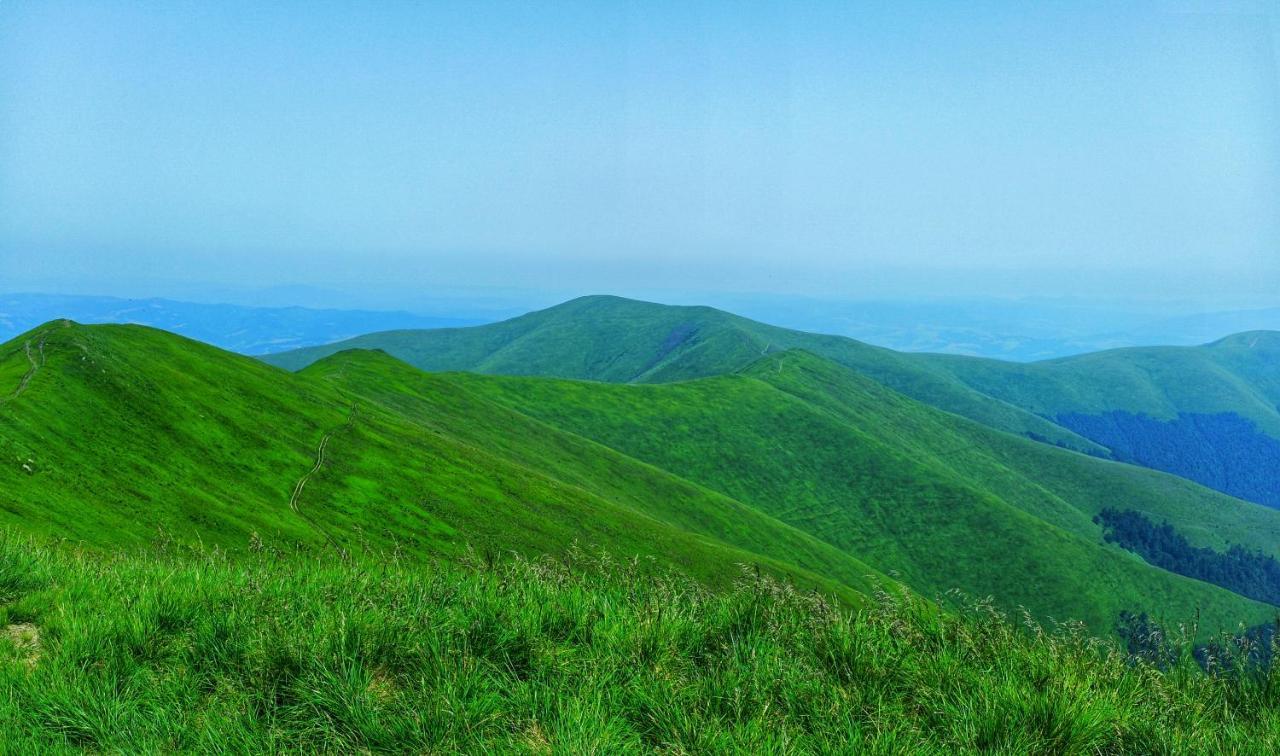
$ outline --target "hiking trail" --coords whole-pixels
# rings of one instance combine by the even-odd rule
[[[345,556],[346,552],[328,532],[299,507],[299,500],[307,483],[313,475],[319,471],[325,462],[327,447],[332,437],[337,433],[351,428],[355,424],[359,408],[357,404],[353,404],[348,415],[347,421],[341,426],[326,433],[321,439],[316,451],[316,459],[314,465],[297,482],[290,497],[289,506],[292,511],[297,514],[317,531],[325,537],[327,541]]]
[[[24,345],[25,355],[31,365],[23,376],[14,392],[4,399],[0,399],[0,405],[13,401],[25,391],[31,380],[41,367],[45,364],[46,360],[44,349],[47,335],[42,333],[39,337],[37,348],[39,359],[32,351],[32,340],[28,339]]]

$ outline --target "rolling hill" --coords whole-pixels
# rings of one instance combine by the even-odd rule
[[[463,370],[494,374],[547,376],[624,383],[659,383],[736,372],[767,354],[799,348],[827,358],[921,402],[1010,433],[1175,474],[1236,497],[1280,507],[1280,482],[1271,473],[1280,463],[1280,334],[1265,331],[1239,334],[1202,347],[1131,348],[1029,364],[946,355],[900,353],[847,339],[776,328],[709,308],[667,306],[609,297],[586,297],[508,321],[474,328],[386,332],[266,357],[273,364],[296,370],[323,356],[349,348],[379,348],[424,370]]]
[[[1103,533],[1092,517],[1107,506],[1147,513],[1173,523],[1198,544],[1222,549],[1232,542],[1275,554],[1280,521],[1274,512],[1211,492],[1178,478],[1062,450],[1001,433],[910,400],[829,361],[798,351],[764,357],[742,374],[655,386],[635,386],[470,375],[450,377],[553,425],[593,439],[738,499],[862,558],[929,596],[957,587],[973,595],[993,595],[1005,606],[1026,606],[1036,615],[1085,619],[1094,628],[1108,625],[1124,605],[1143,604],[1142,594],[1165,580],[1126,553],[1097,548]],[[1177,589],[1167,586],[1149,606],[1177,616]],[[430,375],[418,391],[430,393]]]
[[[495,324],[467,328],[393,331],[371,334],[323,346],[300,349],[262,357],[268,363],[295,371],[325,356],[351,348],[379,349],[423,370],[543,376],[623,383],[659,383],[725,374],[739,370],[767,353],[801,348],[853,368],[905,394],[1009,432],[1040,437],[1081,450],[1103,453],[1103,448],[1035,414],[981,394],[946,371],[907,355],[842,337],[806,333],[762,324],[708,307],[667,306],[608,296],[589,296]]]
[[[1280,508],[1280,481],[1273,472],[1280,467],[1280,332],[1243,332],[1203,346],[1121,349],[1025,365],[968,358],[927,357],[931,363],[977,391],[1047,418],[1110,449],[1116,458],[1177,474],[1234,496]]]
[[[254,539],[308,551],[394,550],[418,558],[511,550],[527,555],[565,553],[577,544],[655,558],[714,586],[733,579],[743,562],[856,602],[887,572],[928,597],[955,589],[1011,607],[1026,606],[1037,618],[1082,619],[1096,632],[1110,631],[1121,611],[1151,611],[1182,620],[1201,612],[1205,631],[1265,621],[1274,608],[1157,568],[1104,541],[1092,514],[1115,505],[1164,517],[1202,547],[1242,543],[1274,553],[1280,514],[1225,497],[1175,478],[1035,443],[915,402],[836,362],[797,349],[758,356],[738,373],[665,384],[640,385],[420,371],[382,352],[345,350],[294,374],[161,331],[133,326],[84,326],[50,323],[0,348],[0,382],[13,388],[0,413],[0,524],[101,546],[144,543],[158,536],[243,551]]]
[[[332,383],[289,374],[262,363],[160,331],[136,326],[81,326],[65,321],[49,324],[0,347],[0,384],[11,388],[0,410],[0,525],[101,547],[146,544],[162,537],[243,551],[255,533],[267,542],[308,550],[373,548],[460,558],[470,549],[538,554],[562,552],[575,544],[656,558],[712,583],[733,580],[739,563],[752,563],[840,593],[866,588],[874,568],[736,502],[591,443],[535,425],[501,406],[440,406],[428,424],[339,390]],[[760,546],[761,555],[728,541]],[[489,435],[476,433],[478,421],[488,423]]]
[[[342,352],[302,371],[340,382],[347,390],[426,419],[436,414],[440,396],[449,396],[449,406],[462,406],[479,393],[556,427],[589,438],[728,495],[890,572],[927,594],[958,588],[1032,608],[1039,616],[1087,618],[1094,627],[1107,626],[1123,606],[1141,603],[1142,586],[1166,580],[1122,552],[1097,548],[1103,533],[1091,518],[1104,507],[1120,505],[1177,522],[1197,543],[1218,548],[1238,542],[1275,553],[1280,520],[1273,512],[1219,495],[1176,478],[1064,451],[1002,433],[915,402],[830,361],[797,350],[759,359],[745,374],[650,386],[453,374],[425,374],[377,353]],[[1177,589],[1163,589],[1158,604],[1174,616]]]

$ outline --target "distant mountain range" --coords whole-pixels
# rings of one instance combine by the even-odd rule
[[[772,296],[723,296],[698,300],[753,319],[800,330],[842,335],[900,351],[945,353],[1020,361],[1037,361],[1131,346],[1188,346],[1206,343],[1232,333],[1260,330],[1280,330],[1280,308],[1213,312],[1188,312],[1189,305],[1117,303],[1110,301],[1055,299],[1005,300],[841,301]]]
[[[1131,346],[1203,344],[1232,333],[1280,329],[1280,308],[1186,314],[1186,306],[1118,304],[1111,302],[1061,300],[843,301],[779,295],[675,294],[675,300],[708,304],[758,321],[809,332],[839,335],[899,351],[944,353],[1019,361],[1036,361]],[[127,299],[111,297],[34,294],[0,294],[0,341],[47,321],[64,316],[83,323],[133,323],[166,329],[244,354],[267,354],[329,343],[380,330],[442,328],[489,323],[544,306],[546,299],[517,291],[461,291],[424,289],[415,312],[398,310],[263,306],[244,292],[226,292],[233,304],[201,304],[179,299]],[[336,299],[339,293],[304,290],[264,293],[262,301],[310,303]]]
[[[296,307],[255,307],[225,304],[204,304],[153,298],[144,299],[19,293],[0,295],[0,340],[7,340],[52,318],[67,318],[83,323],[130,323],[157,327],[243,354],[264,354],[315,344],[320,344],[373,331],[396,328],[432,328],[471,325],[484,321],[476,319],[420,316],[406,312],[316,309]]]

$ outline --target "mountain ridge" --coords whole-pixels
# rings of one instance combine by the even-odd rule
[[[372,334],[333,344],[262,357],[270,364],[296,370],[327,354],[349,348],[379,347],[421,369],[543,376],[613,382],[667,382],[734,372],[771,350],[804,347],[862,371],[900,391],[940,407],[1020,434],[1035,434],[1066,446],[1102,453],[1099,446],[1051,422],[1001,400],[985,396],[929,365],[917,363],[906,355],[839,336],[806,333],[763,324],[706,306],[668,306],[605,295],[592,295],[496,324],[468,328]],[[692,331],[691,335],[655,362],[655,357],[672,334]]]
[[[0,490],[0,517],[9,524],[104,545],[146,543],[158,523],[176,538],[243,550],[254,533],[309,550],[382,545],[415,556],[461,557],[467,544],[528,554],[559,553],[579,540],[628,555],[649,555],[714,584],[734,579],[744,561],[856,602],[890,569],[927,594],[955,589],[1033,608],[1037,616],[1080,617],[1100,634],[1110,631],[1120,609],[1164,607],[1179,617],[1203,607],[1207,628],[1261,622],[1272,608],[1144,564],[1102,540],[1098,529],[1059,504],[1038,504],[1018,487],[1000,491],[937,460],[933,451],[876,430],[899,421],[878,408],[896,393],[827,360],[810,357],[839,383],[875,393],[860,405],[869,416],[844,416],[748,374],[728,375],[668,384],[633,384],[421,372],[386,354],[346,351],[297,374],[153,329],[130,326],[76,326],[58,329],[46,347],[47,360],[18,401],[0,409]],[[25,371],[28,336],[0,346],[0,378]],[[954,417],[901,396],[899,416],[953,428]],[[1161,509],[1185,528],[1189,508],[1215,506],[1215,494],[1187,489],[1185,507]],[[1258,534],[1280,529],[1280,517],[1267,512]],[[1105,576],[1109,589],[1090,588],[1089,570]],[[1191,531],[1197,542],[1216,545],[1222,536]],[[289,506],[291,492],[301,491],[301,516]],[[772,355],[790,363],[802,352]],[[622,428],[632,439],[604,432]],[[989,459],[993,477],[1004,468]]]
[[[462,370],[493,374],[532,375],[623,383],[662,383],[736,372],[771,351],[802,348],[853,369],[909,397],[997,429],[1101,457],[1113,458],[1180,475],[1237,497],[1280,507],[1280,491],[1260,472],[1280,463],[1280,334],[1261,330],[1234,334],[1197,347],[1131,347],[1032,363],[1017,363],[955,355],[900,353],[841,337],[781,329],[707,307],[670,306],[609,296],[588,296],[497,324],[445,331],[404,331],[368,335],[340,343],[266,357],[273,364],[295,369],[320,356],[349,347],[379,347],[423,370]]]
[[[306,549],[325,549],[331,534],[348,550],[363,544],[456,557],[471,546],[538,554],[565,549],[575,540],[658,557],[705,580],[733,580],[738,562],[754,563],[847,597],[876,570],[762,518],[740,505],[617,455],[591,454],[604,471],[579,475],[610,475],[589,488],[561,479],[557,464],[532,465],[449,431],[476,416],[451,419],[441,406],[436,427],[425,427],[373,403],[361,401],[358,422],[347,432],[353,398],[325,382],[287,374],[259,362],[165,332],[138,326],[70,326],[60,329],[47,346],[48,360],[19,399],[0,410],[0,521],[43,535],[54,535],[102,547],[148,543],[159,535],[237,550],[245,549],[252,535]],[[688,501],[716,523],[734,522],[737,528],[720,534],[733,540],[742,535],[792,554],[792,564],[727,543],[712,532],[676,527],[644,508],[669,500]],[[0,381],[27,365],[24,346],[39,329],[0,346]],[[508,434],[519,428],[516,417],[491,406],[483,414]],[[606,494],[613,476],[632,482],[631,498],[624,502]],[[290,506],[291,493],[310,469],[315,469],[299,504],[306,517]],[[333,433],[326,457],[317,466],[317,446]],[[839,577],[839,583],[803,567],[806,563]]]

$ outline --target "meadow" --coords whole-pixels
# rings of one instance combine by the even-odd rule
[[[1275,556],[1280,512],[1231,499],[1183,480],[1018,438],[922,404],[830,360],[799,350],[771,353],[736,373],[660,385],[622,385],[591,381],[426,372],[374,350],[343,351],[294,374],[156,329],[57,322],[0,347],[0,385],[26,386],[0,408],[0,527],[105,548],[146,545],[161,528],[176,541],[242,551],[251,534],[313,552],[349,552],[369,545],[419,558],[457,559],[465,549],[556,556],[576,540],[617,554],[650,556],[711,587],[724,585],[742,562],[857,604],[872,580],[890,574],[930,599],[954,589],[994,599],[1005,611],[1024,606],[1038,619],[1080,619],[1098,636],[1112,632],[1122,611],[1182,618],[1200,611],[1205,634],[1268,622],[1274,608],[1212,585],[1157,569],[1104,540],[1094,515],[1104,507],[1138,511],[1171,523],[1195,546],[1220,550],[1236,542]]]
[[[1280,514],[1160,473],[1035,442],[926,405],[802,348],[771,352],[730,373],[657,385],[423,371],[376,350],[342,351],[294,373],[153,329],[55,322],[0,347],[0,383],[13,386],[0,408],[0,740],[7,752],[201,752],[1138,753],[1273,752],[1280,747],[1280,678],[1254,659],[1276,608],[1239,591],[1162,569],[1110,542],[1094,516],[1110,505],[1161,523],[1206,561],[1239,546],[1272,560]]]
[[[317,558],[257,542],[240,558],[168,543],[127,551],[89,551],[9,533],[0,538],[0,734],[8,752],[117,751],[319,752],[858,753],[1263,753],[1280,747],[1280,678],[1215,659],[1204,672],[1186,647],[1160,669],[1070,625],[1046,627],[978,601],[956,612],[891,589],[857,609],[746,568],[731,587],[712,591],[654,562],[575,550],[555,560],[473,556],[459,564],[424,563],[376,552]]]

